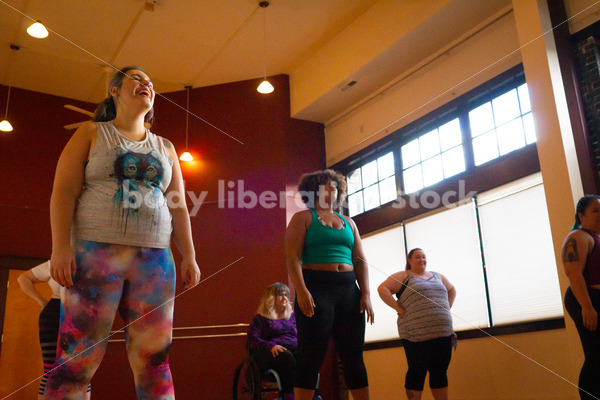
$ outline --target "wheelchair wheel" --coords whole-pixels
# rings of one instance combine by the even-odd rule
[[[233,400],[260,400],[261,396],[261,383],[260,372],[256,363],[252,358],[248,357],[235,369],[232,391],[233,391]]]

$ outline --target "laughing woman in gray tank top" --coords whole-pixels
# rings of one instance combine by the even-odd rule
[[[456,290],[446,277],[436,272],[426,271],[427,259],[422,249],[416,248],[408,252],[406,270],[393,274],[379,286],[378,292],[382,300],[398,313],[398,331],[404,347],[408,365],[405,387],[408,398],[412,400],[421,400],[426,374],[430,374],[429,381],[434,400],[446,400],[448,396],[447,368],[450,362],[454,334],[450,310],[456,296]]]
[[[51,276],[65,288],[61,301],[62,308],[58,350],[54,368],[48,379],[45,399],[82,399],[94,372],[102,360],[117,309],[124,320],[128,355],[133,372],[138,400],[174,400],[174,391],[168,359],[168,352],[171,341],[175,272],[170,243],[173,238],[182,256],[180,268],[182,284],[188,289],[197,285],[200,278],[192,237],[181,172],[174,147],[169,141],[152,133],[146,125],[152,118],[155,93],[152,82],[144,71],[136,67],[129,67],[117,72],[110,81],[107,99],[99,106],[92,122],[84,123],[68,142],[58,161],[51,201],[52,254],[51,259]]]

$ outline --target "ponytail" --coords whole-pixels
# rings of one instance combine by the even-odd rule
[[[93,122],[105,122],[114,120],[116,117],[116,108],[115,103],[113,98],[110,95],[100,103],[95,111],[94,115],[92,119]]]
[[[578,202],[576,208],[575,218],[575,222],[571,230],[581,229],[581,223],[580,214],[584,214],[592,201],[600,199],[600,197],[596,195],[591,195],[589,194],[582,197]]]

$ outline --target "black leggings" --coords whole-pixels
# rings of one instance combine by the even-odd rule
[[[583,326],[581,311],[581,307],[569,286],[565,294],[565,307],[570,316],[573,320],[577,328],[583,348],[585,359],[579,377],[579,386],[580,398],[585,400],[590,399],[600,398],[600,327],[597,327],[595,331],[590,331]],[[596,289],[588,288],[588,292],[595,310],[600,314],[600,290]]]
[[[361,293],[356,283],[356,275],[354,271],[344,272],[317,271],[303,269],[303,275],[306,286],[313,298],[315,304],[314,315],[310,318],[306,317],[295,301],[295,311],[298,334],[298,353],[295,386],[299,388],[314,389],[317,383],[318,373],[326,355],[330,338],[333,338],[336,350],[342,363],[347,387],[352,390],[367,387],[368,383],[367,374],[363,358],[365,323],[365,314],[360,312],[360,305]]]
[[[427,372],[429,371],[429,382],[430,388],[437,389],[443,388],[448,386],[447,371],[451,358],[452,350],[452,336],[448,336],[419,342],[413,342],[403,339],[402,342],[404,347],[408,365],[408,369],[405,382],[405,388],[417,391],[423,391],[424,383]]]
[[[295,359],[295,354],[287,350],[279,353],[274,357],[270,350],[259,349],[261,350],[253,350],[250,354],[258,364],[260,370],[264,371],[268,369],[272,369],[276,371],[280,378],[282,389],[282,393],[292,393],[293,389],[293,378],[296,364]]]

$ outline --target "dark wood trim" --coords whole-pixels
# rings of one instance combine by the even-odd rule
[[[583,101],[580,89],[580,79],[577,73],[574,46],[567,21],[567,17],[564,0],[547,0],[553,30],[553,34],[567,102],[577,157],[584,193],[589,194],[599,194],[600,182],[590,140]]]
[[[490,189],[531,174],[540,171],[539,159],[536,144],[531,144],[524,148],[476,167],[474,163],[468,124],[465,120],[465,116],[472,109],[524,83],[525,77],[522,65],[517,65],[502,73],[454,100],[440,107],[434,111],[399,129],[380,141],[372,144],[353,155],[329,167],[346,175],[358,167],[375,159],[392,150],[395,155],[397,185],[401,188],[401,161],[398,156],[402,145],[416,138],[433,127],[437,127],[450,120],[459,116],[463,133],[463,146],[467,171],[410,195],[403,194],[399,199],[353,217],[361,233],[366,234],[427,212],[432,210],[431,204],[422,205],[420,201],[414,201],[432,194],[441,199],[444,195],[452,203],[466,199],[476,193]]]
[[[563,317],[544,320],[532,321],[507,325],[498,326],[489,328],[475,329],[467,330],[456,332],[458,340],[463,340],[479,338],[494,337],[506,335],[541,331],[559,329],[565,329],[565,321]],[[400,339],[393,339],[393,340],[365,343],[365,351],[392,348],[402,347],[402,343]]]
[[[461,113],[468,112],[468,109],[491,100],[498,95],[520,84],[525,82],[524,71],[522,63],[507,70],[459,97],[445,104],[428,114],[393,132],[388,136],[368,146],[343,160],[329,167],[346,175],[356,168],[373,160],[394,148],[406,143],[426,132],[430,125],[435,127],[457,117]]]
[[[600,21],[596,21],[596,22],[584,28],[579,31],[572,34],[572,39],[576,42],[578,42],[587,38],[591,36],[598,38],[598,37],[600,33]]]
[[[10,269],[27,270],[47,260],[46,259],[18,257],[12,256],[0,256],[0,335],[3,335],[3,326],[6,313],[5,313],[7,294],[7,287]],[[2,348],[0,344],[0,357]]]
[[[480,166],[470,171],[457,175],[453,180],[446,180],[436,185],[428,187],[411,195],[403,195],[401,199],[355,216],[353,218],[361,234],[366,234],[388,226],[393,225],[432,210],[417,201],[411,200],[420,198],[428,193],[435,193],[440,200],[446,195],[451,202],[456,202],[470,197],[475,193],[482,192],[540,171],[539,160],[536,145],[532,144],[527,146],[523,149]]]

